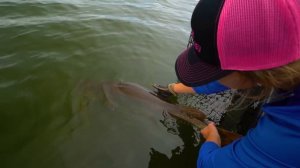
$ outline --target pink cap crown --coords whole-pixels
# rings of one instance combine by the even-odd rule
[[[226,0],[220,15],[217,34],[217,46],[222,70],[239,70],[244,71],[268,69],[278,67],[292,62],[300,58],[300,0]]]
[[[223,77],[236,70],[241,71],[250,71],[270,69],[285,65],[300,59],[300,0],[200,0],[194,10],[191,21],[191,26],[193,31],[191,35],[193,45],[180,54],[175,65],[176,74],[180,82],[188,86],[198,86]]]

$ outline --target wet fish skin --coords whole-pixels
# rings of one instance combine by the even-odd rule
[[[123,82],[113,83],[115,82],[109,83],[110,82],[106,83],[102,83],[102,87],[107,89],[110,88],[109,91],[113,91],[136,99],[136,100],[141,101],[145,103],[162,107],[167,112],[172,116],[179,119],[183,120],[195,126],[199,129],[202,129],[207,126],[206,121],[205,123],[206,116],[204,113],[197,109],[178,105],[169,103],[162,100],[152,94],[151,95],[151,91],[137,84],[128,82]],[[222,146],[226,145],[237,139],[241,138],[242,136],[238,134],[229,131],[221,128],[218,128],[219,133],[222,139]]]

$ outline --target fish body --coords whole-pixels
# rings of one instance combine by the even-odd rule
[[[172,116],[179,119],[183,120],[195,126],[199,129],[202,129],[207,126],[206,121],[206,115],[198,109],[187,107],[181,106],[176,104],[172,104],[162,100],[152,94],[151,95],[151,91],[139,85],[134,83],[125,82],[111,83],[107,82],[102,84],[102,88],[104,89],[104,93],[108,94],[109,92],[114,92],[114,94],[120,94],[128,96],[142,102],[152,105],[158,106],[162,108]],[[241,135],[231,132],[221,128],[218,128],[219,133],[222,138],[222,145],[228,144],[237,139],[241,137]],[[106,97],[111,97],[108,95],[106,95]]]

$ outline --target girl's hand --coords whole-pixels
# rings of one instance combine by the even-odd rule
[[[206,140],[206,141],[210,141],[215,143],[220,146],[221,146],[221,140],[219,134],[215,125],[212,121],[211,123],[208,124],[208,126],[201,130],[201,133]]]

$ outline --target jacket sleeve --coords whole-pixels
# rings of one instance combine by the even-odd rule
[[[213,161],[214,155],[219,148],[220,150],[220,147],[215,143],[210,141],[206,141],[201,147],[198,158],[197,163],[197,168],[213,167]]]

